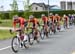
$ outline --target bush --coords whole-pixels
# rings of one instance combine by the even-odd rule
[[[2,23],[0,20],[0,25]]]
[[[75,12],[74,10],[69,10],[65,11],[67,10],[64,10],[60,11],[50,11],[50,13],[56,14],[60,14],[58,15],[63,16],[64,14],[68,15],[69,14],[74,14]],[[38,18],[41,17],[41,14],[46,14],[44,15],[48,16],[48,12],[46,11],[42,12],[33,12],[33,15]]]
[[[16,14],[25,18],[28,18],[29,16],[29,15],[33,14],[35,17],[40,18],[42,14],[46,14],[44,15],[48,16],[48,11],[43,11],[35,12],[31,12],[27,11],[25,12],[21,11],[23,12],[12,13],[14,12],[9,12],[0,14],[1,19],[12,19],[13,15],[15,15]],[[69,14],[74,14],[75,12],[74,10],[63,10],[59,11],[50,11],[50,13],[56,14],[56,13],[60,15],[61,16],[65,15],[64,14],[68,15]]]

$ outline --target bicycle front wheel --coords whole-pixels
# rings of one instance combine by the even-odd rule
[[[11,47],[13,51],[13,52],[17,53],[19,49],[20,45],[20,41],[18,37],[16,36],[14,36],[11,43]]]
[[[43,29],[42,29],[40,33],[42,34],[40,36],[42,40],[45,38],[45,34],[43,33],[45,33]]]
[[[32,45],[33,45],[34,39],[34,37],[32,33],[31,32],[28,36],[29,40],[29,44]]]

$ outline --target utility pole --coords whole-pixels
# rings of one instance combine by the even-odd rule
[[[68,5],[67,2],[68,4],[67,0],[66,1],[66,11],[68,7]]]
[[[49,15],[49,8],[50,10],[49,4],[49,0],[48,1],[48,17]]]
[[[71,1],[72,3],[72,10],[74,10],[74,9],[73,6],[74,8],[73,4],[73,0]]]

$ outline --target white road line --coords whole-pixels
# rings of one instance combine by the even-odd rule
[[[1,48],[0,51],[10,48],[12,46],[6,46],[8,47]]]

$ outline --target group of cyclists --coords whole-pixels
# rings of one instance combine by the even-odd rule
[[[28,30],[28,29],[32,29],[32,34],[34,34],[35,37],[34,37],[34,40],[36,40],[37,42],[39,42],[39,37],[40,37],[41,31],[39,31],[38,26],[40,28],[40,26],[42,26],[45,34],[45,33],[47,38],[48,38],[48,34],[49,32],[51,33],[51,32],[54,32],[55,33],[57,30],[60,31],[62,29],[62,26],[63,28],[69,28],[69,22],[71,21],[72,22],[73,19],[75,19],[73,18],[73,15],[70,14],[69,15],[64,14],[62,17],[59,14],[56,14],[55,15],[52,13],[49,14],[48,18],[45,14],[43,14],[41,15],[41,19],[40,20],[34,16],[32,15],[30,15],[28,20],[22,17],[19,17],[18,15],[13,16],[13,32],[17,32],[18,30],[21,30],[21,32],[19,33],[19,35],[22,41],[24,40],[24,35],[25,35],[25,32],[24,32],[26,28]],[[19,24],[19,27],[17,28],[16,25]],[[41,21],[42,23],[39,22]],[[30,25],[31,23],[32,25]],[[42,23],[44,23],[42,24]],[[73,19],[72,18],[73,18]]]

